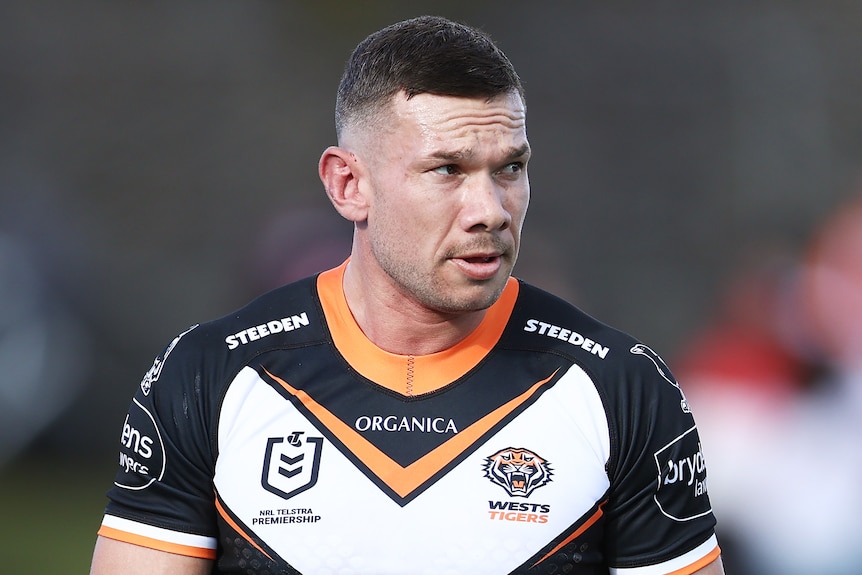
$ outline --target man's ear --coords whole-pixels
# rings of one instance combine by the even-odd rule
[[[360,162],[353,153],[339,147],[331,146],[324,151],[319,162],[319,175],[328,197],[340,215],[349,221],[358,222],[364,221],[367,217],[368,206],[364,193],[364,189],[359,185],[363,180],[363,170]]]

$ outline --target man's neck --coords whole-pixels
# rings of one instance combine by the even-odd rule
[[[426,355],[442,351],[455,345],[473,332],[483,320],[486,310],[456,313],[448,313],[427,309],[411,298],[390,290],[374,289],[353,266],[353,262],[349,262],[344,274],[343,289],[348,306],[354,319],[367,338],[380,348],[388,352],[403,355]]]

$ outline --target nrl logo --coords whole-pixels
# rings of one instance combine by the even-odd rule
[[[313,487],[317,483],[323,437],[310,437],[302,438],[304,432],[298,431],[291,434],[285,438],[280,437],[268,439],[264,459],[261,484],[264,489],[284,499],[288,499]]]
[[[511,496],[528,497],[534,490],[551,482],[552,471],[548,462],[537,454],[529,450],[521,448],[506,448],[485,459],[484,467],[485,477],[503,488]]]

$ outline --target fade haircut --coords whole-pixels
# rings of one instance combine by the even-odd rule
[[[479,30],[441,17],[422,16],[394,24],[370,35],[357,46],[348,61],[338,89],[336,105],[336,130],[339,140],[346,126],[367,124],[384,111],[396,94],[403,91],[408,99],[418,94],[427,93],[436,95],[481,98],[490,99],[511,92],[517,92],[524,102],[524,92],[521,82],[510,61],[487,34]]]

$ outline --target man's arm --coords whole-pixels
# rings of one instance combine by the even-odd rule
[[[168,553],[99,536],[96,543],[91,567],[90,575],[210,575],[213,562],[209,560]]]

